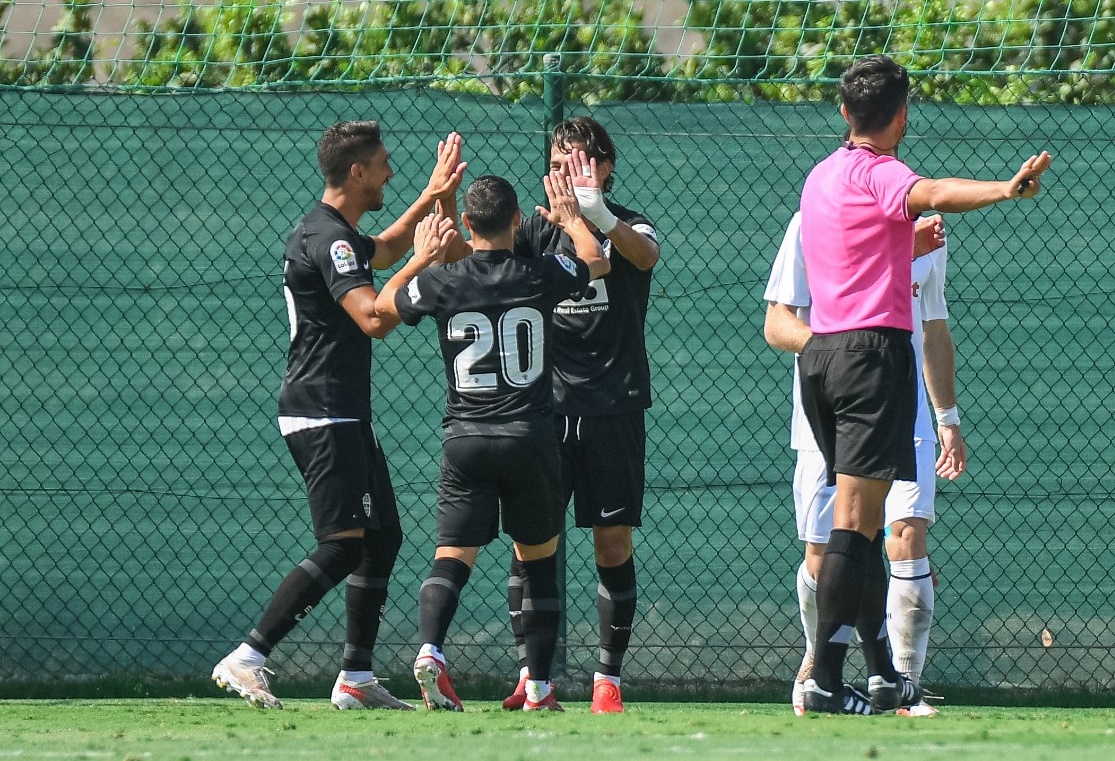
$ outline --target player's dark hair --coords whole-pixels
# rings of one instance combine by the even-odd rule
[[[325,130],[318,146],[317,158],[327,186],[335,188],[343,185],[347,178],[352,164],[357,163],[365,164],[383,145],[380,127],[376,120],[348,121],[336,123]]]
[[[598,122],[586,116],[563,121],[554,127],[551,137],[552,144],[557,146],[564,153],[569,153],[578,148],[584,150],[589,158],[595,158],[598,163],[605,161],[611,162],[613,168],[612,173],[603,183],[603,192],[609,192],[612,188],[615,169],[617,161],[615,147],[606,129]]]
[[[840,93],[850,123],[855,133],[867,135],[876,133],[888,126],[899,110],[908,101],[909,87],[909,76],[907,70],[885,55],[871,55],[857,61],[841,76]]]
[[[506,179],[493,175],[484,175],[473,181],[464,194],[463,213],[468,215],[469,225],[473,232],[484,237],[493,237],[509,230],[519,209],[517,194],[512,185]]]

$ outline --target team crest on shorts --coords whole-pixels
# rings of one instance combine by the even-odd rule
[[[362,502],[364,511],[366,516],[369,517],[371,516],[372,508],[372,502],[370,494],[366,493],[363,497]]]
[[[337,240],[330,245],[330,255],[337,273],[344,274],[355,272],[359,269],[359,266],[355,252],[350,243],[346,240]]]

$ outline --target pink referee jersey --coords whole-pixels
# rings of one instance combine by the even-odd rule
[[[906,197],[912,185],[922,178],[896,158],[877,154],[868,148],[841,148],[817,165],[806,179],[801,198],[803,251],[812,302],[810,324],[814,333],[825,334],[872,328],[894,328],[913,331],[910,290],[915,223],[907,211]]]

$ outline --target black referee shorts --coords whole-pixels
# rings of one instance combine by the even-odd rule
[[[580,528],[599,526],[640,526],[645,488],[645,454],[646,446],[645,411],[631,413],[585,417],[556,416],[556,433],[561,446],[562,477],[565,503],[572,494],[574,502],[575,525]]]
[[[883,328],[816,335],[809,340],[798,358],[803,407],[827,466],[829,486],[835,484],[836,473],[890,481],[916,481],[916,463],[913,439],[917,400],[916,367],[910,332],[897,329]]]
[[[498,536],[501,512],[503,531],[519,544],[541,545],[559,535],[564,523],[564,506],[560,483],[559,455],[556,440],[514,436],[471,436],[455,436],[444,441],[438,493],[437,546],[478,547],[486,545]]]
[[[376,530],[399,523],[398,511],[384,454],[369,422],[354,421],[337,423],[290,433],[284,438],[306,484],[315,538],[319,540],[336,533],[357,528]]]

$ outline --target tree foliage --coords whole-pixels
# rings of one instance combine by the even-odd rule
[[[512,100],[542,93],[543,56],[559,52],[570,99],[591,103],[610,100],[812,100],[832,97],[833,82],[855,58],[884,50],[910,69],[918,97],[960,103],[1115,102],[1115,0],[918,0],[914,2],[692,0],[685,21],[686,31],[701,41],[694,52],[668,58],[656,50],[656,39],[636,4],[574,0],[453,0],[293,3],[276,0],[228,0],[200,7],[182,0],[171,17],[157,27],[137,21],[131,58],[116,67],[98,70],[91,18],[92,0],[63,0],[63,14],[48,45],[19,61],[0,57],[0,83],[28,86],[99,84],[127,88],[329,87],[336,89],[361,89],[417,85],[497,95]],[[0,0],[1,19],[14,0]]]

